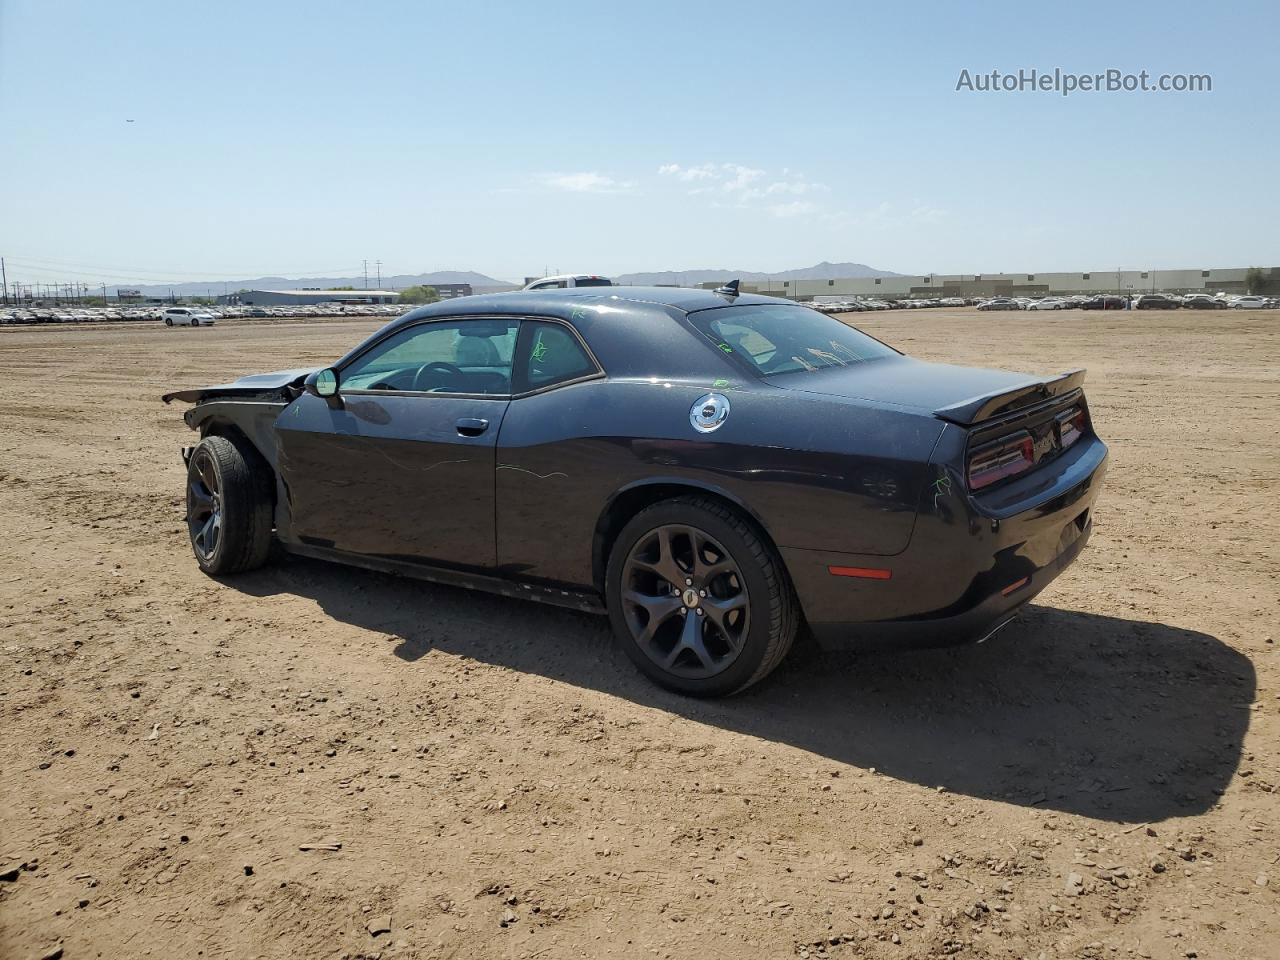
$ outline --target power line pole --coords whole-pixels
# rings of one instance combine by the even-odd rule
[[[377,277],[376,289],[381,290],[381,263],[380,259],[376,261]]]
[[[3,282],[3,290],[4,302],[7,307],[9,301],[7,281],[7,274],[5,271],[4,258],[0,256],[0,278]]]
[[[368,290],[368,280],[367,271],[368,263],[367,259],[362,260],[363,266],[364,289]]]

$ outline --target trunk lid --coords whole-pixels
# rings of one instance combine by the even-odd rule
[[[903,356],[881,359],[806,373],[793,373],[765,379],[771,385],[783,389],[905,408],[965,426],[1000,417],[1072,392],[1081,386],[1085,371],[1079,370],[1057,376],[1041,377],[993,369],[964,367],[926,362]]]

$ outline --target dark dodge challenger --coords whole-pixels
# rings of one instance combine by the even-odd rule
[[[653,681],[689,695],[723,695],[758,682],[778,665],[802,627],[824,645],[861,642],[931,645],[983,639],[1005,624],[1076,557],[1091,534],[1091,510],[1103,479],[1108,449],[1094,432],[1078,371],[1050,378],[921,362],[831,317],[788,301],[738,293],[733,283],[717,291],[662,288],[583,288],[477,296],[429,305],[390,323],[327,368],[283,371],[164,396],[192,403],[184,421],[203,438],[187,451],[187,522],[196,561],[210,575],[234,574],[264,564],[274,538],[290,553],[607,613],[626,653]]]

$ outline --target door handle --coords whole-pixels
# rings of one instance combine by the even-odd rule
[[[456,421],[456,428],[459,435],[470,437],[474,437],[479,436],[485,432],[489,424],[489,420],[477,418],[461,418]]]

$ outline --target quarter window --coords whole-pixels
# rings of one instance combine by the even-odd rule
[[[341,372],[341,387],[346,390],[409,391],[451,394],[510,395],[514,348],[519,324],[515,319],[471,319],[420,324],[405,329],[378,344],[346,366]]]
[[[517,392],[536,390],[597,374],[598,369],[577,338],[568,328],[560,324],[540,321],[526,321],[517,366]]]

